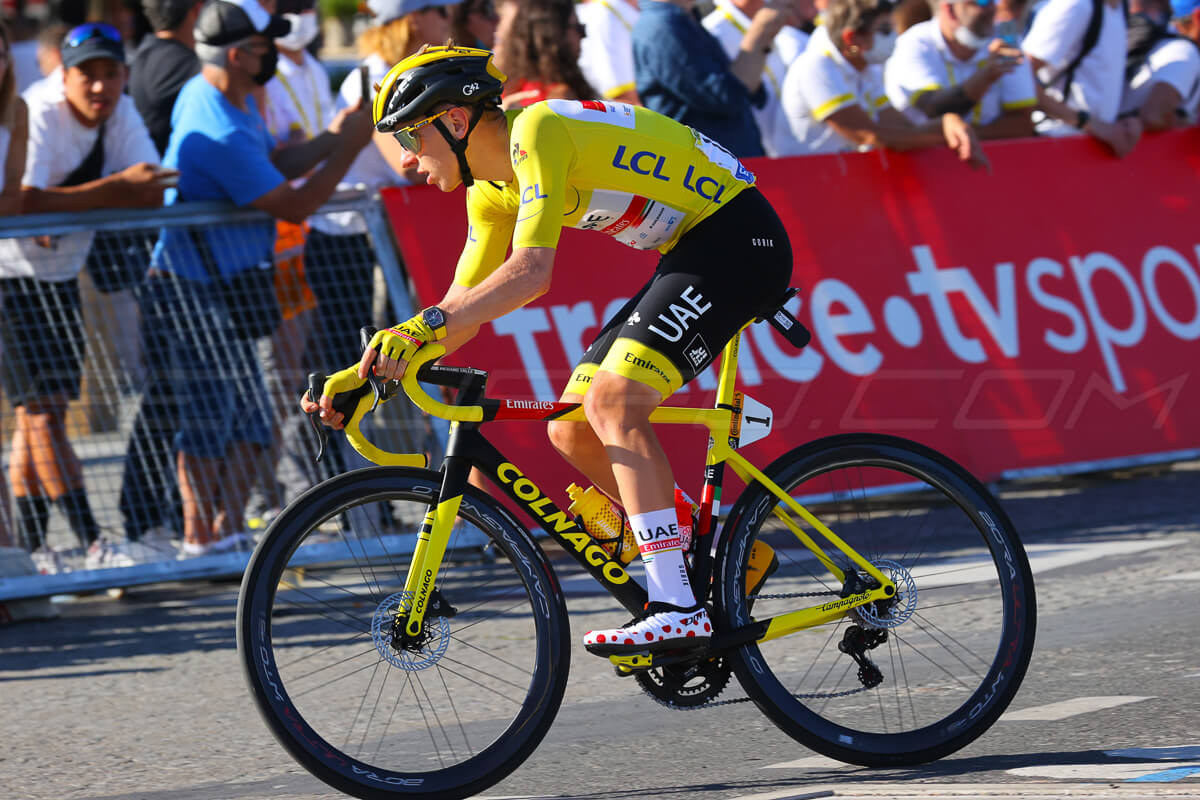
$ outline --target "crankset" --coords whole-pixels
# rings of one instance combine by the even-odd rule
[[[638,671],[633,675],[641,689],[657,702],[669,708],[681,709],[702,706],[716,699],[728,684],[731,676],[731,665],[725,657],[717,656],[659,666]]]

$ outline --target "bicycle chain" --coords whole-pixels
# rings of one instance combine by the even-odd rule
[[[652,700],[670,710],[679,711],[690,711],[711,709],[718,707],[750,702],[751,698],[747,697],[715,701],[696,706],[679,706],[651,695]],[[769,599],[792,599],[802,597],[837,596],[839,593],[835,591],[819,591],[813,592],[770,594],[760,594],[746,597],[748,600]],[[840,692],[792,694],[794,698],[802,700],[821,699],[831,699],[848,696],[867,691],[869,687],[862,686]]]

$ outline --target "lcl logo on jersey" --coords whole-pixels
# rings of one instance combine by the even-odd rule
[[[533,202],[536,200],[544,199],[549,195],[542,193],[539,182],[532,185],[524,187],[522,190],[520,203],[523,205]]]
[[[690,285],[679,294],[680,303],[671,303],[668,309],[670,316],[663,313],[657,314],[657,321],[648,325],[650,331],[671,342],[678,342],[690,326],[690,321],[698,319],[712,307],[711,303],[706,302],[701,294],[695,291],[694,286]]]

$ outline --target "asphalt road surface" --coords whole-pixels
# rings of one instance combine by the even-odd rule
[[[1200,463],[1184,463],[1171,468],[1004,486],[1001,497],[1031,552],[1039,596],[1038,642],[1029,674],[1008,713],[980,740],[938,763],[910,769],[876,770],[847,766],[816,755],[777,730],[749,703],[691,711],[665,710],[576,644],[566,700],[546,741],[512,776],[480,796],[487,798],[703,798],[707,800],[778,800],[813,797],[1009,797],[1200,798]],[[60,603],[61,619],[0,627],[0,797],[18,800],[248,800],[258,798],[308,799],[341,797],[294,764],[272,738],[250,701],[237,660],[234,631],[236,583],[175,584],[131,591],[120,602],[101,595]],[[580,589],[568,590],[574,637],[627,616],[613,602]],[[734,682],[721,699],[744,696]]]

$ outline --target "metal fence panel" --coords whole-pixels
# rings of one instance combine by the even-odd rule
[[[343,196],[321,213],[361,216],[368,233],[337,234],[278,222],[262,214],[205,203],[149,210],[0,218],[0,282],[0,421],[4,470],[0,503],[0,601],[184,579],[238,575],[268,523],[287,503],[320,480],[367,463],[337,435],[323,465],[314,464],[315,439],[296,403],[309,371],[332,372],[359,360],[359,326],[390,324],[413,313],[400,258],[377,199]],[[440,431],[402,399],[381,409],[367,425],[384,449],[440,455]],[[410,550],[416,531],[400,533],[393,552]]]

